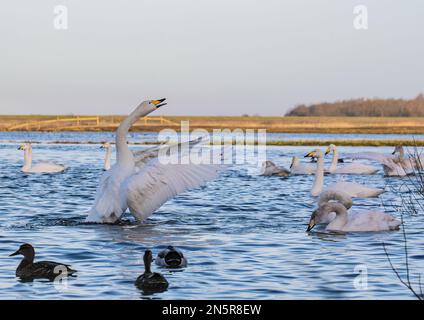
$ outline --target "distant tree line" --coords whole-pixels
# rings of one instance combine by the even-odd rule
[[[331,103],[323,103],[308,105],[298,105],[286,113],[286,116],[349,116],[353,117],[357,116],[372,117],[413,117],[424,116],[424,94],[420,94],[415,98],[410,100],[400,99],[381,99],[377,98],[371,99],[360,99],[344,100]]]

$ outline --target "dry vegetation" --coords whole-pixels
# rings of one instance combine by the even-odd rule
[[[302,133],[374,133],[415,134],[424,133],[424,117],[308,117],[206,117],[166,116],[164,118],[173,122],[174,124],[167,123],[162,125],[153,123],[147,125],[142,122],[136,123],[132,130],[137,131],[156,131],[166,128],[172,128],[179,131],[180,121],[189,120],[191,129],[202,128],[209,130],[227,128],[232,130],[236,128],[247,129],[265,129],[269,132]],[[45,125],[40,129],[36,126],[19,128],[19,130],[64,131],[114,131],[124,116],[100,116],[99,126],[93,122],[75,126],[75,124],[66,124],[62,123]],[[9,127],[18,124],[31,123],[39,121],[54,120],[60,118],[70,118],[70,116],[46,116],[42,115],[20,116],[0,116],[0,130],[7,131]]]
[[[286,114],[288,116],[341,116],[356,117],[360,116],[365,117],[424,117],[424,94],[419,94],[416,98],[408,100],[402,99],[380,99],[376,98],[372,99],[355,99],[338,101],[331,103],[321,103],[309,105],[298,105]]]

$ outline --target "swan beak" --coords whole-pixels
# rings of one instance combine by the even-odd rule
[[[15,256],[20,254],[19,250],[17,250],[17,251],[9,255],[10,256]]]
[[[162,103],[167,99],[165,98],[157,100],[153,100],[150,102],[156,106],[156,108],[158,108],[162,106],[166,105],[166,103]]]
[[[24,150],[24,146],[19,146],[17,150]]]
[[[312,230],[315,225],[315,221],[314,218],[311,218],[309,222],[308,227],[306,231],[308,232]]]
[[[328,147],[325,153],[325,155],[329,154],[331,151],[330,147],[329,149]]]
[[[310,152],[304,156],[305,158],[310,157],[314,157],[315,156],[315,152],[313,151],[311,152]]]

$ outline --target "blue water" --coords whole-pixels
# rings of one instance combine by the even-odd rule
[[[4,143],[13,142],[19,142],[30,141],[35,143],[39,142],[50,143],[98,143],[106,141],[114,141],[114,132],[24,132],[0,132],[0,142]],[[266,133],[267,141],[313,140],[374,140],[424,140],[424,134],[411,135],[407,134],[321,134],[292,133]],[[128,142],[133,143],[156,142],[158,137],[157,133],[151,132],[130,132],[128,135]]]
[[[249,173],[250,165],[233,165],[217,179],[200,188],[189,191],[169,201],[141,225],[134,224],[128,215],[121,225],[89,225],[82,222],[93,201],[97,184],[102,171],[103,151],[95,144],[50,144],[45,142],[58,141],[100,142],[113,135],[102,133],[32,133],[29,138],[23,133],[0,133],[0,141],[35,139],[43,143],[33,146],[34,160],[48,160],[65,164],[68,168],[64,173],[53,175],[28,175],[20,172],[24,156],[15,143],[0,143],[0,299],[238,299],[413,299],[411,293],[400,284],[390,267],[382,247],[382,241],[387,244],[393,263],[400,268],[403,276],[404,257],[402,231],[337,235],[324,233],[320,229],[308,234],[305,230],[316,202],[308,194],[313,178],[309,176],[295,176],[287,178],[257,176]],[[143,271],[142,256],[145,249],[150,248],[155,253],[170,244],[184,250],[189,262],[188,268],[179,271],[159,270],[171,284],[166,292],[146,296],[134,286],[134,281]],[[37,253],[36,260],[52,260],[71,264],[78,272],[78,276],[59,285],[39,279],[29,284],[21,282],[13,275],[20,258],[7,256],[25,242],[33,243]],[[382,208],[382,202],[400,204],[400,196],[392,187],[410,183],[409,179],[385,178],[381,173],[370,176],[326,176],[326,184],[342,178],[388,189],[381,199],[363,199],[353,201],[356,208]],[[424,213],[405,217],[412,273],[417,276],[424,270],[423,237]],[[267,147],[268,158],[288,168],[291,155],[304,155],[312,147]],[[367,268],[368,288],[356,288],[354,282],[359,273],[355,269],[360,264]],[[375,150],[371,148],[339,147],[340,153]],[[132,139],[154,139],[154,133],[133,134]],[[385,209],[399,218],[394,206],[389,206]],[[379,152],[391,152],[392,148],[380,147]],[[317,138],[316,134],[305,137]]]

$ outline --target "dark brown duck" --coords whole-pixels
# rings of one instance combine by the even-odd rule
[[[168,281],[159,273],[155,272],[151,272],[151,264],[153,260],[152,253],[150,250],[146,250],[143,259],[144,260],[145,272],[136,279],[135,285],[140,289],[147,293],[161,292],[166,290],[168,287]]]
[[[48,261],[34,262],[35,252],[34,248],[29,244],[24,244],[15,252],[9,256],[23,255],[23,259],[16,269],[16,276],[24,280],[30,280],[40,278],[44,278],[48,279],[53,280],[58,276],[64,271],[66,270],[66,274],[67,276],[71,275],[77,271],[72,269],[71,269],[69,265]]]

